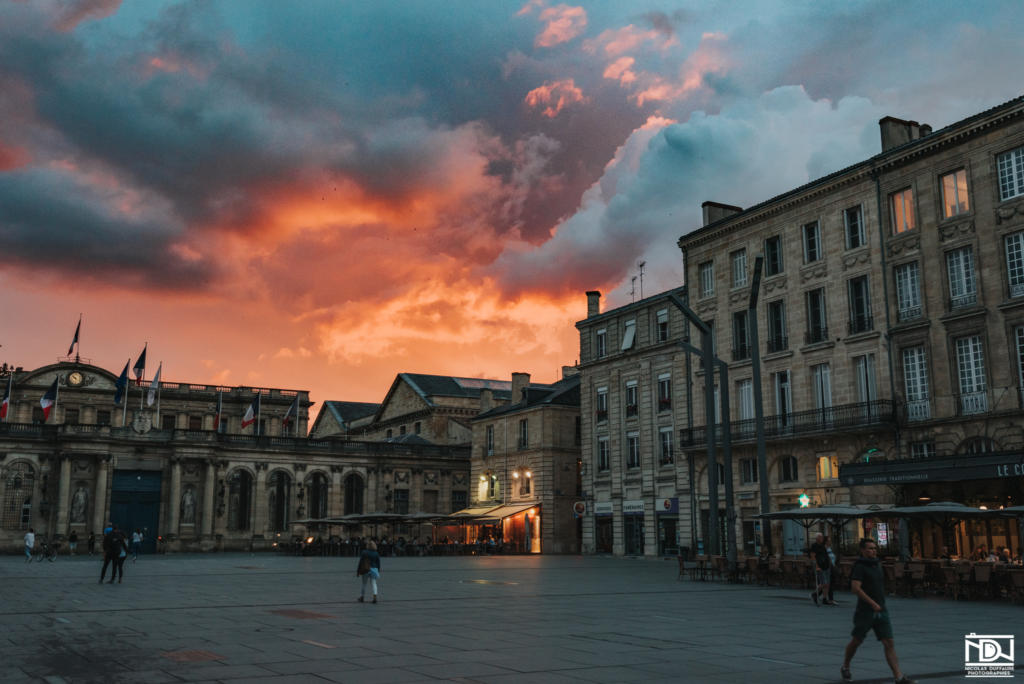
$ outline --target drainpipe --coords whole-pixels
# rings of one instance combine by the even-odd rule
[[[888,276],[885,243],[885,231],[883,219],[883,206],[881,184],[879,171],[873,169],[872,174],[876,188],[876,198],[879,224],[878,229],[884,303],[885,323],[885,335],[890,393],[890,397],[893,407],[893,416],[896,420],[896,448],[899,449],[900,440],[899,421],[897,415],[892,342],[890,333],[891,327],[890,303],[888,295]]]

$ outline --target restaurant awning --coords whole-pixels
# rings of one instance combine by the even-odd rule
[[[477,517],[501,507],[500,506],[490,505],[485,506],[474,507],[463,509],[452,514],[450,517],[456,519],[469,519]]]
[[[537,501],[532,503],[523,503],[511,505],[506,505],[496,508],[477,518],[478,521],[489,521],[498,522],[508,517],[536,507],[541,507]]]

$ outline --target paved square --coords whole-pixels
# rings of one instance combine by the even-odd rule
[[[677,580],[675,561],[582,557],[440,557],[383,559],[380,604],[359,604],[354,558],[311,558],[240,554],[148,556],[127,565],[124,584],[97,584],[100,560],[84,556],[28,565],[16,556],[0,556],[0,682],[351,682],[372,684],[445,681],[498,683],[597,682],[838,682],[838,669],[851,625],[853,602],[847,593],[838,595],[841,606],[814,608],[805,591]],[[906,673],[926,681],[963,682],[964,634],[1014,634],[1024,643],[1024,607],[984,602],[890,598],[898,652]],[[879,644],[869,638],[852,663],[856,681],[892,681]],[[1017,677],[1024,676],[1019,655]]]

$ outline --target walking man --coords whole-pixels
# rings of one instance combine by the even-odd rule
[[[108,566],[112,566],[110,583],[113,583],[116,566],[116,558],[114,529],[111,527],[106,531],[102,541],[102,548],[104,555],[104,560],[101,571],[99,583],[103,583]]]
[[[893,630],[885,604],[885,593],[882,569],[877,558],[877,545],[873,539],[867,538],[860,541],[860,556],[855,563],[851,573],[851,591],[858,597],[851,640],[846,647],[844,661],[841,667],[841,676],[843,681],[852,681],[850,662],[869,631],[874,631],[876,636],[883,646],[886,660],[892,671],[896,684],[915,684],[915,682],[901,672],[894,646]]]
[[[136,528],[131,537],[131,547],[133,564],[137,560],[143,539],[143,535],[140,529]]]
[[[815,543],[811,545],[808,551],[814,558],[816,566],[815,576],[816,580],[816,587],[811,596],[815,605],[819,605],[819,594],[824,605],[832,605],[829,595],[831,567],[831,562],[825,542],[823,533],[818,533],[815,538]]]
[[[24,539],[26,562],[31,562],[32,558],[32,554],[35,544],[35,538],[34,529],[30,528],[28,532],[25,534]]]

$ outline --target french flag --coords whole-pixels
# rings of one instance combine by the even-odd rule
[[[52,409],[56,402],[58,389],[58,378],[55,378],[55,380],[40,400],[40,404],[43,410],[44,419],[43,422],[48,422],[47,421]]]
[[[290,406],[285,415],[282,422],[283,427],[286,428],[297,418],[299,406],[298,407],[299,397],[297,394],[293,402]]]
[[[242,419],[241,426],[243,429],[254,423],[258,420],[260,412],[260,407],[261,395],[258,391],[254,399],[247,409]]]
[[[218,392],[218,397],[216,413],[214,417],[214,429],[216,432],[220,432],[220,425],[222,417],[223,411],[223,392]]]
[[[6,419],[12,391],[13,377],[13,371],[9,377],[9,381],[2,400],[0,403],[0,420]]]

